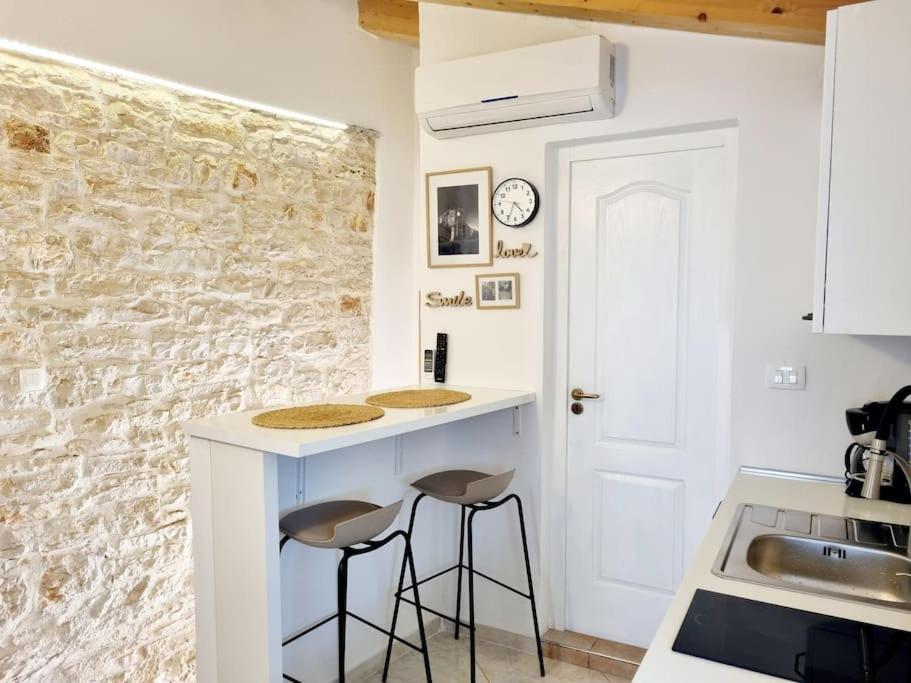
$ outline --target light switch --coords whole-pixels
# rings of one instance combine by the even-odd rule
[[[19,371],[19,384],[21,393],[29,393],[41,391],[45,389],[47,384],[47,377],[43,368],[21,368]]]
[[[804,390],[806,386],[806,366],[802,366],[787,364],[778,364],[768,366],[766,372],[766,385],[770,388],[792,390]]]

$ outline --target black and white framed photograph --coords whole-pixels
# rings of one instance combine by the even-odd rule
[[[493,262],[493,236],[490,197],[492,181],[492,171],[490,167],[430,173],[426,174],[427,231],[428,268],[490,266]]]
[[[502,273],[500,274],[492,274],[476,275],[476,308],[481,309],[495,309],[520,308],[520,278],[518,273]]]

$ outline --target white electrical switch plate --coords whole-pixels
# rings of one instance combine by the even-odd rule
[[[43,368],[21,368],[19,371],[19,383],[21,392],[26,393],[41,391],[45,389],[47,384],[47,377]]]
[[[806,366],[784,364],[768,366],[766,372],[766,383],[767,387],[775,389],[796,390],[804,390],[806,386]]]

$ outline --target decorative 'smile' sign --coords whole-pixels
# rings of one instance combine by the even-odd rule
[[[456,295],[447,297],[436,291],[427,293],[426,298],[425,305],[429,307],[468,307],[473,306],[474,302],[472,297],[466,294],[463,290]]]

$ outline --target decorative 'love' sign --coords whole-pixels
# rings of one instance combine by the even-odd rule
[[[533,258],[537,256],[538,252],[534,250],[532,243],[523,243],[519,248],[506,248],[503,241],[499,240],[497,243],[495,256],[498,258]]]

